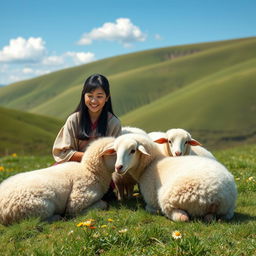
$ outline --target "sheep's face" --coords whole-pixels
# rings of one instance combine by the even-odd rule
[[[188,155],[190,151],[190,145],[194,145],[194,146],[198,145],[202,145],[200,143],[193,139],[192,139],[190,134],[186,131],[182,129],[171,129],[166,132],[167,135],[169,148],[171,155],[175,157],[178,156]]]
[[[115,171],[118,173],[123,175],[128,171],[138,166],[140,155],[141,154],[148,154],[143,146],[141,145],[135,140],[130,137],[125,138],[125,137],[121,138],[120,136],[120,140],[118,137],[116,141],[115,140],[114,148],[116,152],[117,158],[115,165]]]

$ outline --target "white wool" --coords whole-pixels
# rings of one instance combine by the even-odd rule
[[[140,134],[147,135],[147,134],[143,129],[136,127],[124,126],[126,127],[122,127],[121,133],[122,135],[131,133],[134,134]]]
[[[111,137],[105,138],[101,138],[93,142],[88,148],[81,162],[68,162],[46,168],[18,174],[7,179],[0,184],[0,223],[7,225],[29,217],[39,217],[43,220],[49,220],[56,215],[75,215],[83,212],[91,207],[106,208],[106,203],[100,200],[108,188],[111,180],[111,175],[114,168],[115,157],[104,155],[104,151],[115,139]]]
[[[126,196],[128,198],[130,198],[132,196],[134,189],[134,187],[137,183],[132,177],[130,174],[126,173],[125,175],[121,175],[117,173],[113,173],[112,175],[112,179],[115,185],[116,191],[117,189],[117,194],[118,200],[124,200]],[[136,127],[124,126],[126,127],[122,127],[121,135],[128,134],[141,134],[147,136],[147,133],[143,130],[140,128]]]
[[[148,135],[151,139],[151,140],[155,142],[156,141],[163,138],[165,139],[168,140],[167,135],[165,132],[157,131],[152,132],[148,133]],[[172,155],[171,154],[169,146],[168,141],[164,142],[166,143],[157,143],[158,148],[159,148],[163,155],[168,156]]]
[[[204,157],[195,156],[171,157],[163,157],[154,143],[144,136],[139,136],[123,135],[116,139],[114,145],[117,155],[115,170],[121,174],[128,171],[139,183],[142,195],[146,203],[146,209],[151,212],[155,212],[160,211],[169,218],[175,221],[180,220],[179,216],[184,214],[188,217],[204,217],[209,214],[213,214],[228,219],[233,217],[237,193],[236,186],[232,174],[221,164],[215,160]]]

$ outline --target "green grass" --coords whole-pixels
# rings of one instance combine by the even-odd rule
[[[27,154],[32,153],[38,155],[46,154],[50,154],[53,143],[56,136],[63,123],[63,122],[58,120],[54,118],[22,112],[17,110],[12,110],[0,107],[0,117],[1,121],[0,132],[0,155],[8,154],[12,153]]]
[[[136,255],[140,256],[153,255],[161,256],[172,255],[179,256],[183,255],[200,256],[205,255],[222,256],[250,256],[256,255],[256,235],[255,231],[256,213],[256,204],[255,200],[256,194],[256,145],[249,145],[226,150],[214,152],[218,160],[227,166],[235,177],[238,189],[238,197],[237,206],[233,220],[229,222],[214,222],[210,224],[206,224],[200,221],[195,221],[188,223],[175,223],[159,215],[151,215],[144,210],[144,203],[140,196],[123,203],[111,202],[108,211],[91,211],[84,215],[69,220],[48,224],[35,219],[26,220],[8,227],[0,226],[0,255],[120,255]],[[53,162],[50,156],[44,157],[22,156],[15,157],[9,156],[0,159],[0,181],[16,173],[49,166]],[[95,219],[95,229],[90,229],[86,227],[77,227],[78,223],[88,220],[90,218]],[[178,229],[182,235],[182,239],[174,240],[171,233]],[[108,222],[109,217],[114,222]]]

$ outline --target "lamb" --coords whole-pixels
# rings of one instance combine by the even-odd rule
[[[112,175],[112,179],[115,185],[117,192],[117,197],[119,201],[123,201],[125,198],[125,194],[127,198],[131,198],[134,191],[134,187],[137,183],[132,177],[129,173],[124,174],[126,175],[121,175],[115,172]],[[142,134],[146,136],[147,136],[147,133],[143,130],[139,128],[135,127],[125,126],[126,127],[122,127],[121,135],[122,134]]]
[[[233,176],[223,165],[215,160],[209,158],[197,156],[169,157],[163,156],[156,144],[151,141],[145,136],[127,134],[116,138],[112,150],[116,152],[117,156],[115,167],[115,171],[121,174],[130,173],[134,179],[139,182],[142,195],[146,203],[146,210],[153,213],[160,211],[168,218],[174,221],[188,221],[193,218],[201,217],[208,221],[212,220],[215,217],[220,217],[227,220],[233,218],[236,199],[237,195],[237,191]]]
[[[52,221],[59,219],[61,215],[73,216],[83,213],[91,208],[107,209],[107,203],[101,200],[103,196],[108,190],[111,179],[111,175],[114,169],[115,157],[108,154],[107,146],[115,141],[113,137],[105,137],[97,140],[91,143],[83,157],[81,163],[75,162],[68,162],[42,169],[17,174],[3,181],[0,185],[0,223],[7,225],[17,222],[30,217],[38,217],[42,220]]]
[[[202,156],[210,158],[215,159],[215,158],[212,153],[203,147],[202,147],[201,143],[194,139],[192,137],[190,133],[183,129],[177,128],[179,129],[171,129],[167,131],[165,132],[167,133],[159,132],[153,132],[149,134],[149,135],[154,142],[158,143],[161,150],[165,156],[174,156],[195,155]]]

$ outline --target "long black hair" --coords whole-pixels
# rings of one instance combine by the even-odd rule
[[[79,125],[78,138],[76,139],[84,140],[88,140],[92,131],[92,125],[88,110],[88,108],[85,103],[85,99],[84,96],[85,94],[93,91],[98,88],[99,88],[103,89],[107,97],[109,97],[102,110],[100,116],[98,120],[97,131],[97,136],[104,136],[106,135],[108,120],[108,112],[112,113],[114,115],[112,107],[111,97],[110,92],[109,83],[106,77],[100,74],[94,74],[89,77],[85,81],[81,95],[81,98],[79,103],[75,111],[73,112],[79,112]]]

